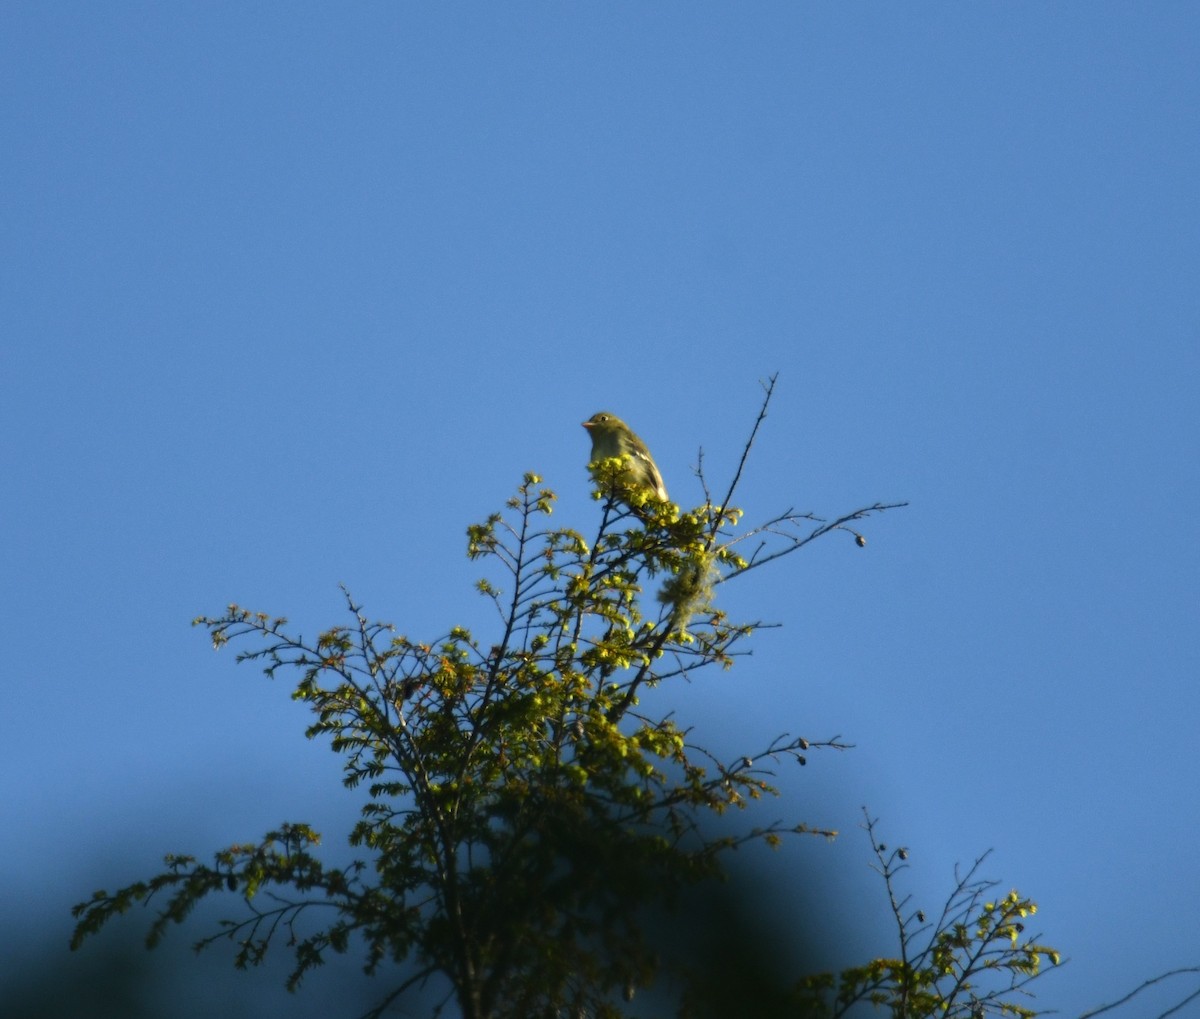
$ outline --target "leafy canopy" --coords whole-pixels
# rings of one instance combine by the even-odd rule
[[[362,948],[366,973],[397,965],[400,975],[373,1015],[420,984],[440,988],[467,1019],[564,1014],[618,1016],[637,988],[650,984],[664,962],[645,933],[648,914],[669,907],[686,886],[721,873],[721,854],[753,839],[776,845],[788,834],[835,834],[802,822],[774,823],[714,836],[703,820],[776,793],[774,767],[844,743],[784,735],[726,761],[697,743],[673,712],[643,710],[642,693],[710,668],[729,669],[760,622],[732,622],[715,604],[717,587],[840,529],[865,542],[850,524],[894,506],[875,504],[829,521],[791,510],[745,530],[731,499],[766,408],[766,400],[726,495],[687,510],[619,489],[627,458],[603,459],[590,465],[602,516],[593,537],[549,524],[556,496],[530,473],[502,511],[467,529],[467,555],[490,568],[476,587],[495,609],[495,629],[486,639],[458,626],[435,640],[413,639],[386,622],[370,621],[347,592],[348,621],[306,640],[283,619],[231,605],[220,616],[199,618],[217,649],[233,641],[249,646],[237,657],[298,678],[292,695],[312,710],[309,738],[326,737],[341,760],[344,785],[365,795],[360,818],[348,836],[358,858],[344,867],[325,866],[317,854],[320,836],[305,824],[285,823],[256,842],[231,845],[206,864],[190,856],[168,855],[164,873],[77,905],[73,948],[135,903],[162,902],[147,939],[152,946],[209,894],[239,894],[244,913],[196,945],[233,941],[239,968],[260,963],[274,942],[292,953],[291,989],[330,952]],[[915,1007],[933,979],[920,974],[943,970],[978,937],[957,922],[921,970],[885,959],[839,978],[815,977],[797,987],[797,1000],[818,1016],[827,992],[879,1001],[890,980]],[[986,911],[990,942],[1013,929],[1011,913],[1030,906],[1019,898]]]

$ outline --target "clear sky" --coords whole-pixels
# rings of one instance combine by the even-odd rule
[[[784,730],[854,742],[854,752],[817,758],[758,819],[790,816],[843,829],[842,839],[751,858],[784,898],[797,861],[819,858],[855,885],[853,919],[873,926],[845,963],[893,950],[857,811],[867,804],[889,841],[910,846],[913,895],[931,904],[949,888],[953,866],[993,847],[986,872],[1040,902],[1038,929],[1073,961],[1037,985],[1039,1004],[1077,1014],[1172,966],[1199,965],[1200,725],[1200,8],[1191,3],[61,4],[0,6],[0,448],[2,452],[0,886],[6,929],[32,915],[63,945],[71,903],[151,872],[164,851],[205,853],[288,820],[310,820],[333,838],[346,827],[336,757],[300,736],[306,719],[285,685],[212,650],[188,621],[232,602],[291,617],[306,634],[341,620],[338,584],[416,638],[483,618],[463,529],[503,504],[526,470],[540,471],[561,496],[556,522],[591,528],[583,418],[602,408],[624,416],[651,445],[674,500],[700,501],[691,468],[702,446],[709,475],[727,479],[759,405],[759,379],[779,371],[778,390],[740,495],[751,522],[792,506],[828,515],[880,500],[912,503],[869,524],[867,549],[831,539],[721,592],[731,610],[785,624],[758,636],[754,658],[679,692],[701,735],[736,752]]]

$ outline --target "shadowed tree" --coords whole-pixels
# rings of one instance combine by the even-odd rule
[[[705,820],[776,793],[777,769],[847,745],[830,735],[773,735],[727,759],[700,745],[679,712],[643,708],[644,693],[679,685],[702,669],[731,669],[761,621],[732,621],[718,606],[718,588],[836,532],[866,544],[855,523],[901,504],[867,506],[828,520],[790,510],[748,529],[732,500],[775,387],[773,377],[740,461],[722,497],[714,497],[700,469],[704,502],[686,510],[630,485],[630,454],[601,458],[590,465],[601,513],[593,534],[548,526],[556,497],[535,474],[528,474],[505,510],[468,529],[467,555],[489,567],[476,586],[495,609],[494,629],[485,636],[456,626],[437,639],[414,638],[391,624],[370,620],[347,592],[348,621],[307,640],[280,618],[231,605],[219,616],[199,618],[217,648],[234,641],[271,676],[295,675],[294,695],[313,711],[308,736],[325,736],[341,759],[346,787],[366,790],[361,818],[348,837],[360,857],[346,867],[325,866],[318,853],[319,835],[303,823],[285,823],[258,841],[231,845],[205,864],[190,856],[168,856],[163,874],[76,906],[75,945],[139,901],[162,904],[148,936],[152,945],[208,895],[225,892],[240,895],[244,911],[198,945],[229,939],[238,966],[258,964],[274,943],[293,953],[292,988],[330,952],[362,951],[367,971],[399,974],[372,1014],[381,1014],[417,986],[436,989],[466,1018],[624,1015],[640,989],[674,975],[685,1011],[709,1015],[695,970],[666,951],[653,933],[686,891],[722,874],[724,853],[748,841],[834,833],[801,820],[753,825],[715,836]],[[791,1006],[823,1015],[820,983],[789,990]]]

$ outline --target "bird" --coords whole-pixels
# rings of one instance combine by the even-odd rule
[[[592,442],[591,461],[628,456],[628,465],[618,479],[621,486],[628,489],[645,493],[664,502],[668,502],[668,494],[660,473],[645,443],[619,418],[608,412],[597,412],[581,424],[589,432]]]

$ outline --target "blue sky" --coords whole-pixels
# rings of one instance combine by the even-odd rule
[[[0,8],[0,351],[3,496],[0,623],[6,708],[0,716],[0,896],[36,913],[61,944],[69,907],[92,890],[150,874],[164,851],[207,852],[292,819],[345,828],[336,758],[300,736],[306,718],[285,686],[210,650],[188,621],[232,602],[291,617],[305,633],[340,620],[339,583],[414,637],[483,618],[463,529],[502,504],[528,469],[560,493],[558,522],[592,528],[582,419],[601,408],[619,412],[648,440],[677,502],[700,501],[691,469],[702,446],[710,477],[727,478],[759,406],[759,379],[779,371],[779,387],[740,496],[751,522],[790,507],[830,515],[879,500],[911,502],[868,526],[868,549],[830,539],[724,590],[728,608],[785,624],[759,636],[753,659],[679,693],[702,733],[734,752],[785,730],[855,742],[853,753],[817,759],[766,812],[843,828],[842,840],[753,859],[783,896],[800,864],[819,859],[853,885],[860,956],[890,952],[884,902],[855,824],[865,803],[912,853],[911,891],[924,904],[947,891],[953,865],[994,847],[987,872],[1040,902],[1039,929],[1073,961],[1038,985],[1038,1003],[1072,1015],[1169,967],[1200,964],[1193,916],[1197,905],[1200,553],[1200,11],[1192,4],[107,4],[58,3]]]

